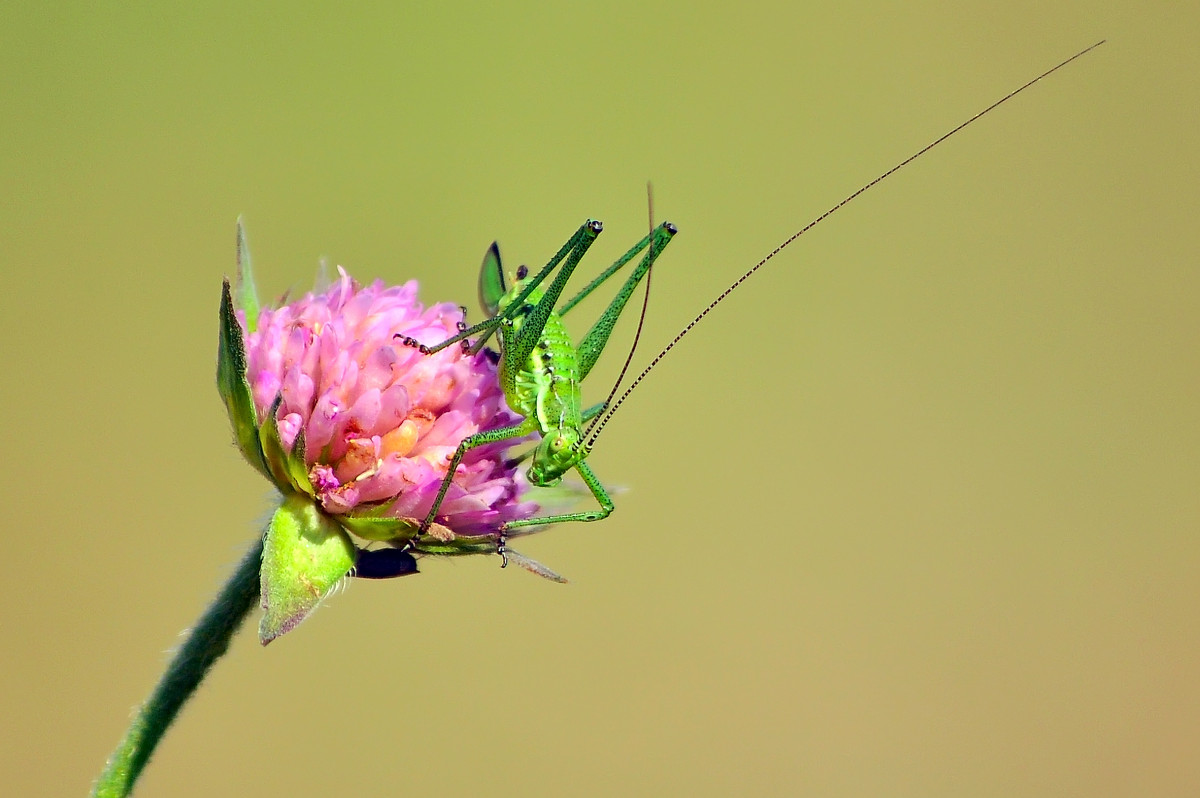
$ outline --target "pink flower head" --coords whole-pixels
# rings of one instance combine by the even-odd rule
[[[428,514],[457,445],[473,433],[519,422],[520,418],[507,407],[492,359],[485,353],[471,355],[456,344],[429,356],[401,343],[398,334],[433,345],[457,334],[464,312],[452,303],[425,308],[418,302],[416,281],[388,288],[380,280],[362,287],[340,268],[332,286],[275,309],[262,309],[252,332],[247,329],[244,311],[237,311],[245,339],[246,371],[258,424],[264,424],[273,407],[280,442],[290,452],[303,432],[303,461],[315,498],[323,510],[334,517],[363,515],[420,521]],[[456,535],[473,536],[495,534],[503,522],[532,516],[538,505],[519,501],[525,484],[503,456],[511,441],[468,451],[438,512],[438,521]]]
[[[244,232],[239,220],[237,278],[224,281],[221,300],[216,383],[228,413],[235,443],[249,464],[279,488],[283,497],[263,535],[260,574],[262,617],[258,634],[265,645],[296,626],[349,574],[378,580],[417,573],[417,555],[501,554],[542,575],[561,581],[553,572],[505,548],[505,523],[534,517],[542,508],[521,498],[529,486],[505,452],[522,438],[468,449],[429,525],[423,530],[458,446],[470,435],[519,423],[520,418],[507,407],[491,353],[473,354],[454,344],[431,355],[403,343],[410,338],[432,347],[455,336],[464,325],[462,309],[446,303],[426,309],[416,300],[416,282],[389,288],[379,281],[361,287],[340,268],[334,285],[277,308],[259,309]],[[507,537],[534,533],[545,526],[525,524]],[[373,550],[353,539],[384,544]]]

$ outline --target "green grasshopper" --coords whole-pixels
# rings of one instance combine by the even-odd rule
[[[531,484],[541,487],[557,485],[568,470],[575,469],[599,505],[598,510],[556,514],[508,522],[500,530],[498,550],[506,562],[510,555],[525,567],[551,579],[562,579],[545,568],[505,547],[506,533],[516,528],[572,521],[596,521],[607,517],[615,507],[611,497],[586,462],[590,447],[582,426],[599,415],[606,403],[582,409],[581,384],[596,363],[629,299],[678,230],[669,221],[659,225],[571,299],[554,309],[577,265],[603,229],[600,221],[588,219],[537,274],[530,275],[524,265],[517,270],[512,288],[507,287],[497,244],[493,243],[484,258],[479,277],[479,299],[489,318],[434,346],[425,346],[409,337],[397,336],[406,345],[418,348],[424,354],[431,354],[460,342],[470,352],[480,352],[494,332],[500,341],[499,378],[509,406],[526,419],[520,423],[478,433],[462,440],[449,464],[447,474],[419,532],[423,535],[433,523],[459,464],[469,449],[539,433],[542,439],[533,451],[527,476]],[[576,347],[566,331],[561,318],[620,269],[646,251],[615,297]],[[541,286],[557,268],[558,272],[545,290]],[[473,335],[481,335],[472,345],[468,340]]]
[[[537,434],[542,438],[533,451],[527,475],[531,484],[543,487],[556,485],[568,470],[575,469],[600,507],[596,510],[558,514],[508,522],[498,530],[497,550],[506,565],[510,556],[525,568],[557,581],[566,581],[550,570],[506,548],[507,533],[516,528],[572,521],[592,522],[606,518],[615,509],[611,498],[586,461],[599,432],[633,390],[676,344],[739,286],[796,239],[854,199],[1027,88],[1098,46],[1102,41],[1083,50],[1001,98],[858,189],[792,235],[741,276],[690,322],[647,366],[615,403],[610,399],[584,410],[579,387],[601,354],[627,302],[677,231],[669,222],[659,225],[575,296],[555,309],[561,294],[585,253],[602,230],[601,222],[588,220],[539,272],[531,276],[522,265],[511,288],[507,287],[497,245],[493,244],[485,256],[479,278],[479,298],[488,318],[431,347],[399,335],[403,343],[428,355],[458,343],[467,351],[480,352],[493,334],[499,335],[499,378],[510,408],[525,417],[521,423],[471,435],[459,444],[432,507],[419,528],[422,535],[431,528],[464,454],[475,447]],[[576,348],[562,325],[562,316],[645,249],[644,257]],[[557,268],[557,273],[544,291],[541,286]],[[481,336],[472,344],[468,338]]]

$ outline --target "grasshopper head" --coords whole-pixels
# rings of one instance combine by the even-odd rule
[[[585,455],[581,447],[581,434],[578,428],[567,428],[551,429],[544,435],[535,452],[527,476],[531,484],[541,487],[549,487],[558,484],[566,471],[573,467]]]

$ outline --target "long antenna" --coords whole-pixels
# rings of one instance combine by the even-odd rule
[[[633,391],[655,366],[702,320],[734,291],[763,266],[802,235],[859,196],[1001,105],[1050,75],[1103,44],[1107,40],[1100,40],[1075,54],[1015,89],[856,190],[804,226],[784,241],[743,274],[701,312],[668,344],[654,358],[593,426],[586,447],[591,448],[608,421]]]

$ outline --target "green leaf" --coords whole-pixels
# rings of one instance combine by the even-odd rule
[[[245,345],[241,327],[234,312],[230,283],[227,278],[223,283],[220,311],[219,342],[217,376],[218,389],[226,407],[234,433],[235,441],[246,460],[268,479],[272,479],[259,442],[256,416],[252,394],[246,375],[247,363]]]
[[[237,309],[244,311],[248,332],[255,332],[259,313],[259,303],[252,270],[252,264],[242,216],[239,216],[237,222],[237,268],[235,280],[236,289]]]
[[[261,574],[261,601],[265,612],[259,627],[260,642],[265,645],[292,629],[312,613],[323,599],[354,566],[357,551],[344,530],[335,521],[324,515],[308,497],[291,496],[275,511],[265,537]]]

